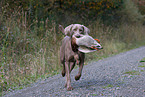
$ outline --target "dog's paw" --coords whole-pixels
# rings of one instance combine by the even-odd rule
[[[67,83],[65,83],[65,87],[67,87]]]
[[[77,60],[76,62],[78,66],[80,63],[81,62]]]
[[[65,71],[62,71],[62,75],[64,78],[65,74]]]
[[[68,91],[70,91],[74,89],[72,87],[68,87],[67,90]]]
[[[76,75],[75,78],[76,81],[80,79],[81,75]]]

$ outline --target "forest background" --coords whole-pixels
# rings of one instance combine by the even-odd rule
[[[93,60],[99,60],[103,58],[141,46],[145,45],[145,0],[1,0],[0,3],[0,95],[3,95],[5,92],[23,88],[30,85],[32,83],[42,79],[48,78],[53,75],[60,73],[61,67],[59,59],[59,50],[61,43],[62,38],[63,40],[64,35],[59,31],[58,27],[59,23],[65,27],[71,24],[75,23],[79,23],[84,25],[88,27],[91,31],[90,35],[101,40],[101,45],[103,45],[104,49],[98,52],[86,54],[86,64]]]

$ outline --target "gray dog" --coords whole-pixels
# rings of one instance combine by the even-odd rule
[[[76,24],[72,24],[70,25],[64,29],[63,26],[59,25],[59,29],[66,35],[62,41],[62,44],[60,48],[60,60],[63,65],[62,76],[64,77],[66,74],[66,81],[65,88],[66,86],[68,91],[69,91],[73,89],[71,86],[71,83],[70,74],[73,69],[75,65],[76,62],[78,66],[79,64],[79,71],[77,75],[76,74],[75,79],[76,81],[80,79],[84,63],[85,54],[84,53],[79,51],[78,48],[79,47],[76,43],[76,41],[73,37],[79,38],[80,37],[83,35],[88,35],[89,32],[90,34],[90,30],[86,27],[84,25]]]

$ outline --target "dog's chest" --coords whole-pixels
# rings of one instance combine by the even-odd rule
[[[76,62],[80,61],[80,57],[79,54],[75,54],[75,53],[69,57],[69,61],[72,62]]]

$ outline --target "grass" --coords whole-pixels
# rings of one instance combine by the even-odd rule
[[[139,71],[131,70],[133,71],[128,71],[124,72],[124,74],[135,75],[140,75],[140,72]]]
[[[59,33],[58,27],[58,23],[57,25],[54,21],[50,23],[50,21],[46,20],[45,23],[43,22],[40,23],[40,26],[37,25],[37,20],[32,23],[33,24],[28,24],[27,16],[25,12],[24,11],[20,12],[18,10],[18,12],[11,14],[10,18],[5,18],[4,14],[0,15],[0,21],[3,23],[0,29],[1,33],[0,38],[0,58],[1,56],[0,63],[0,92],[2,96],[3,91],[8,91],[18,89],[22,89],[24,85],[25,86],[37,81],[39,79],[44,79],[54,75],[60,73],[61,68],[59,58],[59,46],[60,48],[62,38],[64,37],[60,31]],[[104,49],[98,52],[94,52],[89,54],[86,54],[86,63],[92,60],[99,60],[106,57],[138,47],[144,45],[145,41],[144,39],[145,33],[145,27],[140,24],[131,24],[133,25],[123,24],[121,25],[116,28],[109,26],[105,26],[98,20],[95,21],[89,21],[86,25],[91,31],[90,35],[101,40],[101,45],[102,45]],[[125,73],[129,74],[138,74],[138,72],[132,71],[130,71]],[[62,25],[70,24],[70,22],[64,22]],[[85,25],[85,24],[86,23],[82,22],[81,23]],[[108,87],[112,87],[111,84],[110,86],[106,86]]]
[[[42,38],[40,38],[34,34],[35,30],[31,33],[32,35],[26,35],[26,39],[24,43],[23,41],[25,36],[25,33],[21,36],[21,40],[16,40],[11,43],[11,41],[4,41],[6,42],[2,49],[1,54],[1,71],[1,91],[7,91],[10,89],[22,89],[23,87],[36,81],[40,78],[42,79],[59,73],[61,69],[61,67],[59,61],[59,50],[60,42],[55,42],[62,39],[62,37],[54,36],[56,37],[51,36],[52,41],[49,40],[50,36],[49,37],[48,32],[46,32],[46,36]],[[86,55],[86,62],[93,60],[99,60],[118,53],[125,51],[132,48],[134,43],[130,41],[130,45],[122,40],[116,39],[113,36],[111,40],[110,38],[109,40],[108,35],[101,35],[100,34],[99,39],[101,39],[101,44],[103,45],[104,49],[98,52],[91,53]],[[128,74],[139,74],[136,72],[128,72]],[[17,28],[16,32],[12,32],[15,34],[18,33]],[[17,36],[15,35],[16,39],[20,37],[19,35]],[[10,34],[7,32],[9,26],[6,31],[6,33]],[[53,31],[55,27],[57,26],[53,25],[54,26]],[[9,37],[10,39],[10,35],[9,34]],[[52,32],[55,33],[55,31]],[[104,31],[103,29],[102,32]],[[115,36],[118,37],[120,36]],[[107,86],[110,87],[112,86]]]
[[[1,86],[1,91],[7,91],[10,89],[22,89],[23,87],[28,85],[36,81],[40,78],[42,79],[60,73],[61,67],[59,61],[59,50],[60,42],[56,42],[59,41],[63,38],[61,34],[56,36],[54,33],[56,33],[55,29],[58,27],[55,25],[51,28],[53,35],[48,34],[51,32],[49,28],[45,33],[45,36],[41,38],[32,33],[36,31],[32,31],[29,36],[28,33],[25,35],[25,30],[24,33],[19,33],[19,28],[15,29],[16,32],[13,31],[13,35],[15,35],[15,38],[21,40],[15,40],[12,42],[5,39],[6,45],[3,46],[1,53],[3,59],[1,59],[1,64],[2,62],[1,69],[1,74],[2,72],[1,78],[2,78],[0,83],[2,83]],[[102,32],[104,32],[113,33],[114,29],[112,28],[106,28],[106,29],[100,28],[99,35],[92,35],[96,33],[94,33],[90,36],[98,37],[101,41],[102,46],[103,44],[104,49],[98,52],[91,53],[86,55],[86,62],[93,60],[99,60],[118,53],[126,51],[137,46],[133,46],[135,42],[130,42],[130,44],[126,43],[124,38],[121,40],[115,38],[120,37],[117,35],[113,36],[112,38]],[[5,33],[8,33],[8,39],[10,39],[12,35],[6,30],[10,29],[15,30],[13,29],[9,27],[5,28]],[[24,43],[23,41],[25,37],[26,36],[26,39]],[[131,29],[123,28],[126,30],[130,30]],[[119,29],[117,33],[121,33]],[[16,35],[18,34],[22,35],[23,36]],[[91,30],[96,30],[92,28]],[[111,29],[111,31],[109,30],[108,29]],[[127,42],[129,41],[128,39]],[[107,86],[110,87],[112,86]]]
[[[145,67],[145,64],[141,65],[137,66],[139,67]]]
[[[108,86],[103,86],[104,89],[108,88],[112,88],[114,86],[110,84],[106,85]]]
[[[145,72],[145,70],[141,70],[141,72]]]
[[[145,62],[145,58],[144,58],[139,61],[141,62]]]
[[[145,63],[143,62],[145,62],[145,58],[144,58],[140,60],[141,61],[139,62],[143,64],[138,66],[139,67],[145,67]]]
[[[89,94],[92,96],[98,96],[98,94]]]

